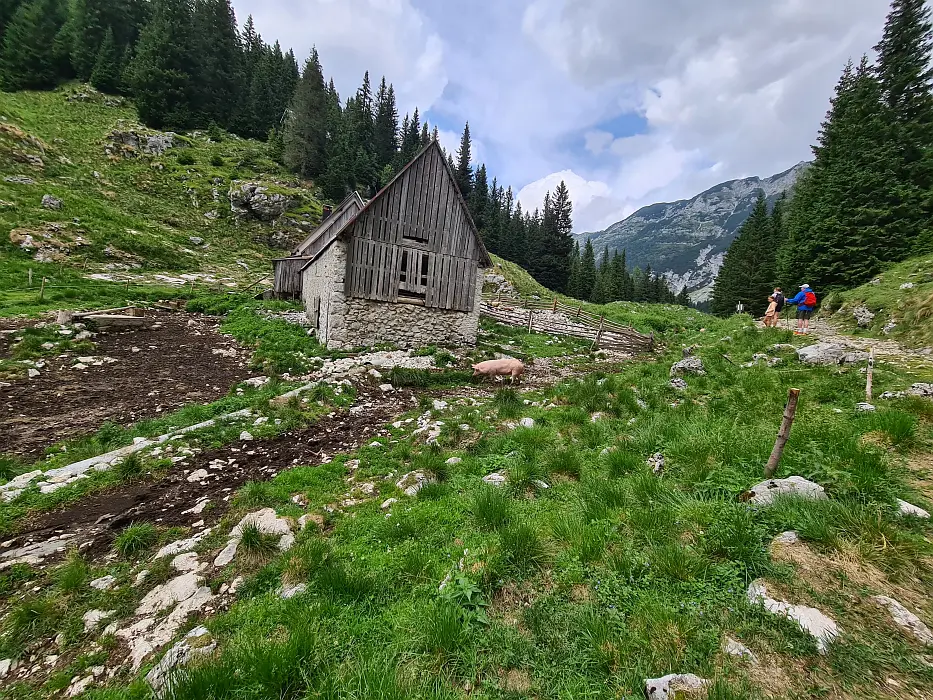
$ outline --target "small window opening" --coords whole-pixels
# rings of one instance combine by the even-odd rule
[[[428,255],[421,255],[421,280],[420,284],[426,286],[428,282]]]

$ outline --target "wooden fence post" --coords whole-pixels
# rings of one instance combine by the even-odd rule
[[[39,296],[39,301],[43,301],[44,297],[44,291],[47,279],[43,277],[41,282]]]
[[[533,312],[531,308],[529,307],[528,311],[528,315],[527,330],[529,334],[532,332]]]
[[[31,288],[33,281],[33,272],[32,268],[28,268],[28,286]]]
[[[872,401],[873,385],[874,354],[873,348],[870,348],[867,370],[866,383],[866,401],[870,403]]]
[[[604,323],[604,317],[602,314],[600,317],[600,324],[592,346],[591,347],[591,351],[598,348],[601,337],[603,333]]]
[[[774,446],[765,469],[765,478],[769,479],[773,477],[776,472],[779,463],[785,446],[790,434],[791,428],[794,420],[799,398],[800,389],[790,388],[779,432]]]
[[[557,299],[556,294],[553,298],[552,307],[552,312],[556,312],[557,308]]]
[[[578,310],[576,316],[576,320],[579,320],[582,310],[582,303],[578,306]]]

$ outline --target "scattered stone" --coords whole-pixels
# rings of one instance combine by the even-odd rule
[[[175,644],[147,674],[145,678],[157,696],[170,684],[173,672],[177,667],[188,663],[193,657],[211,654],[216,648],[216,643],[205,626],[198,626],[188,632],[182,640]]]
[[[105,611],[94,609],[85,613],[82,618],[85,632],[89,632],[98,626],[99,623],[112,617],[116,614],[116,610]]]
[[[929,383],[915,383],[906,391],[910,395],[925,398],[933,398],[933,384]]]
[[[176,571],[183,572],[196,572],[202,569],[205,565],[199,562],[197,553],[193,552],[188,552],[178,555],[172,560],[171,565]]]
[[[54,210],[58,210],[62,209],[63,205],[63,201],[60,199],[49,194],[45,194],[42,198],[41,204],[43,208]]]
[[[449,466],[453,466],[462,463],[462,458],[458,457],[451,457],[445,461],[445,464]]]
[[[384,393],[388,393],[394,391],[394,386],[391,384],[380,384],[379,387],[380,391]]]
[[[0,679],[6,677],[13,668],[13,660],[9,658],[0,660]]]
[[[833,619],[816,609],[808,606],[792,604],[774,599],[768,596],[765,582],[760,579],[753,582],[749,587],[747,593],[748,600],[752,605],[761,604],[768,612],[786,617],[798,623],[801,628],[816,639],[818,650],[825,655],[829,646],[840,635],[841,630]]]
[[[202,481],[210,476],[206,469],[198,469],[190,474],[187,478],[187,481],[193,483]]]
[[[910,282],[906,282],[908,283],[901,284],[898,289],[905,290],[909,290],[914,288],[914,284]]]
[[[300,530],[304,530],[308,525],[310,523],[314,523],[319,530],[322,530],[324,526],[324,520],[323,516],[316,514],[304,514],[298,520],[298,526]]]
[[[670,386],[674,389],[680,391],[687,390],[688,386],[685,380],[679,377],[675,377],[670,380]]]
[[[407,496],[415,496],[425,484],[434,482],[422,469],[405,474],[396,484],[397,488],[401,489]]]
[[[4,177],[4,181],[8,183],[16,184],[29,185],[34,185],[35,181],[31,178],[28,177],[15,175],[16,176],[8,176]]]
[[[289,521],[284,518],[280,518],[272,508],[267,508],[248,514],[231,530],[227,545],[217,556],[214,561],[214,566],[219,568],[227,565],[233,561],[242,535],[243,529],[248,526],[254,526],[263,534],[280,536],[279,549],[285,551],[293,545],[294,539]]]
[[[693,674],[670,674],[659,678],[647,679],[645,683],[645,693],[648,700],[676,700],[681,692],[699,691],[706,687],[710,682]]]
[[[74,680],[65,692],[66,697],[75,697],[85,692],[94,682],[94,675],[90,675],[76,680]]]
[[[875,406],[869,403],[865,402],[857,403],[855,407],[858,412],[873,412],[877,409]]]
[[[827,496],[823,487],[799,476],[791,476],[783,479],[772,479],[758,483],[749,490],[748,496],[751,503],[761,506],[770,506],[779,496],[794,496],[811,500],[825,500]]]
[[[265,376],[259,376],[250,378],[243,381],[242,383],[246,385],[257,389],[263,386],[269,382],[269,377]]]
[[[914,505],[900,499],[897,499],[900,515],[905,516],[912,516],[924,519],[930,519],[930,514],[926,510]]]
[[[829,366],[850,363],[856,363],[868,360],[868,353],[861,351],[851,351],[843,345],[837,343],[821,342],[816,344],[797,349],[798,359],[805,364]]]
[[[873,596],[872,600],[884,607],[887,608],[896,624],[906,629],[919,641],[924,644],[933,646],[933,633],[928,626],[924,623],[913,613],[896,600],[886,596]]]
[[[797,531],[792,530],[783,532],[775,537],[772,542],[773,544],[790,545],[799,543],[799,536]]]
[[[308,501],[306,497],[302,494],[296,494],[291,497],[292,502],[300,507],[307,507]]]
[[[203,538],[207,536],[213,529],[208,528],[203,531],[189,538],[175,541],[162,547],[153,558],[153,561],[166,556],[174,556],[181,553],[193,550]],[[202,501],[205,505],[208,501]]]
[[[248,431],[244,431],[240,433],[239,439],[242,441],[250,441],[254,440],[254,438]]]
[[[888,335],[898,326],[895,320],[891,319],[891,320],[887,321],[882,329],[882,334]]]
[[[302,594],[307,591],[307,584],[301,583],[287,587],[283,586],[279,591],[279,597],[286,600]]]
[[[528,417],[523,417],[519,422],[519,426],[526,428],[532,428],[535,426],[535,422],[532,418]]]
[[[665,465],[665,459],[662,453],[656,453],[646,460],[647,465],[650,467],[655,475],[659,475],[663,472]]]
[[[482,481],[488,484],[498,487],[504,486],[507,482],[507,476],[504,471],[499,471],[487,475],[483,477]]]
[[[91,581],[89,585],[95,589],[105,591],[113,587],[116,582],[116,578],[110,574]]]
[[[203,244],[204,240],[203,238],[195,236],[191,236],[190,235],[189,240],[193,245],[199,246]]]
[[[399,501],[397,498],[388,498],[382,503],[380,507],[382,510],[386,510]]]
[[[690,356],[676,363],[671,367],[670,372],[671,377],[681,376],[686,374],[699,375],[705,375],[705,369],[701,358]]]
[[[866,306],[857,306],[852,312],[858,326],[864,328],[870,326],[876,315],[870,311]]]
[[[447,409],[449,404],[446,401],[435,399],[432,404],[434,410],[441,411]]]
[[[148,592],[141,601],[136,610],[136,616],[151,615],[182,601],[190,599],[198,590],[203,582],[203,578],[196,573],[190,572],[178,576],[161,585],[157,586]]]
[[[28,378],[31,379],[38,377],[40,374],[39,370],[33,368],[29,368],[27,371]]]
[[[753,664],[758,662],[756,655],[745,645],[732,638],[727,636],[724,643],[723,649],[726,654],[749,661]]]
[[[797,352],[797,347],[793,345],[784,343],[781,343],[770,346],[768,349],[772,352]]]

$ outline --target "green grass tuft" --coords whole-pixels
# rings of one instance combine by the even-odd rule
[[[158,530],[150,523],[133,523],[123,530],[114,541],[114,550],[122,557],[128,559],[137,556],[153,547],[158,542]]]

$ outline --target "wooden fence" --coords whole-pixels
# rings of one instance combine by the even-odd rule
[[[652,351],[654,344],[654,334],[646,335],[626,326],[611,321],[602,316],[585,311],[581,306],[571,306],[559,301],[556,297],[549,301],[541,299],[512,297],[497,295],[483,296],[481,313],[494,320],[512,326],[525,328],[530,332],[569,336],[592,341],[592,349],[604,349],[635,353]]]

